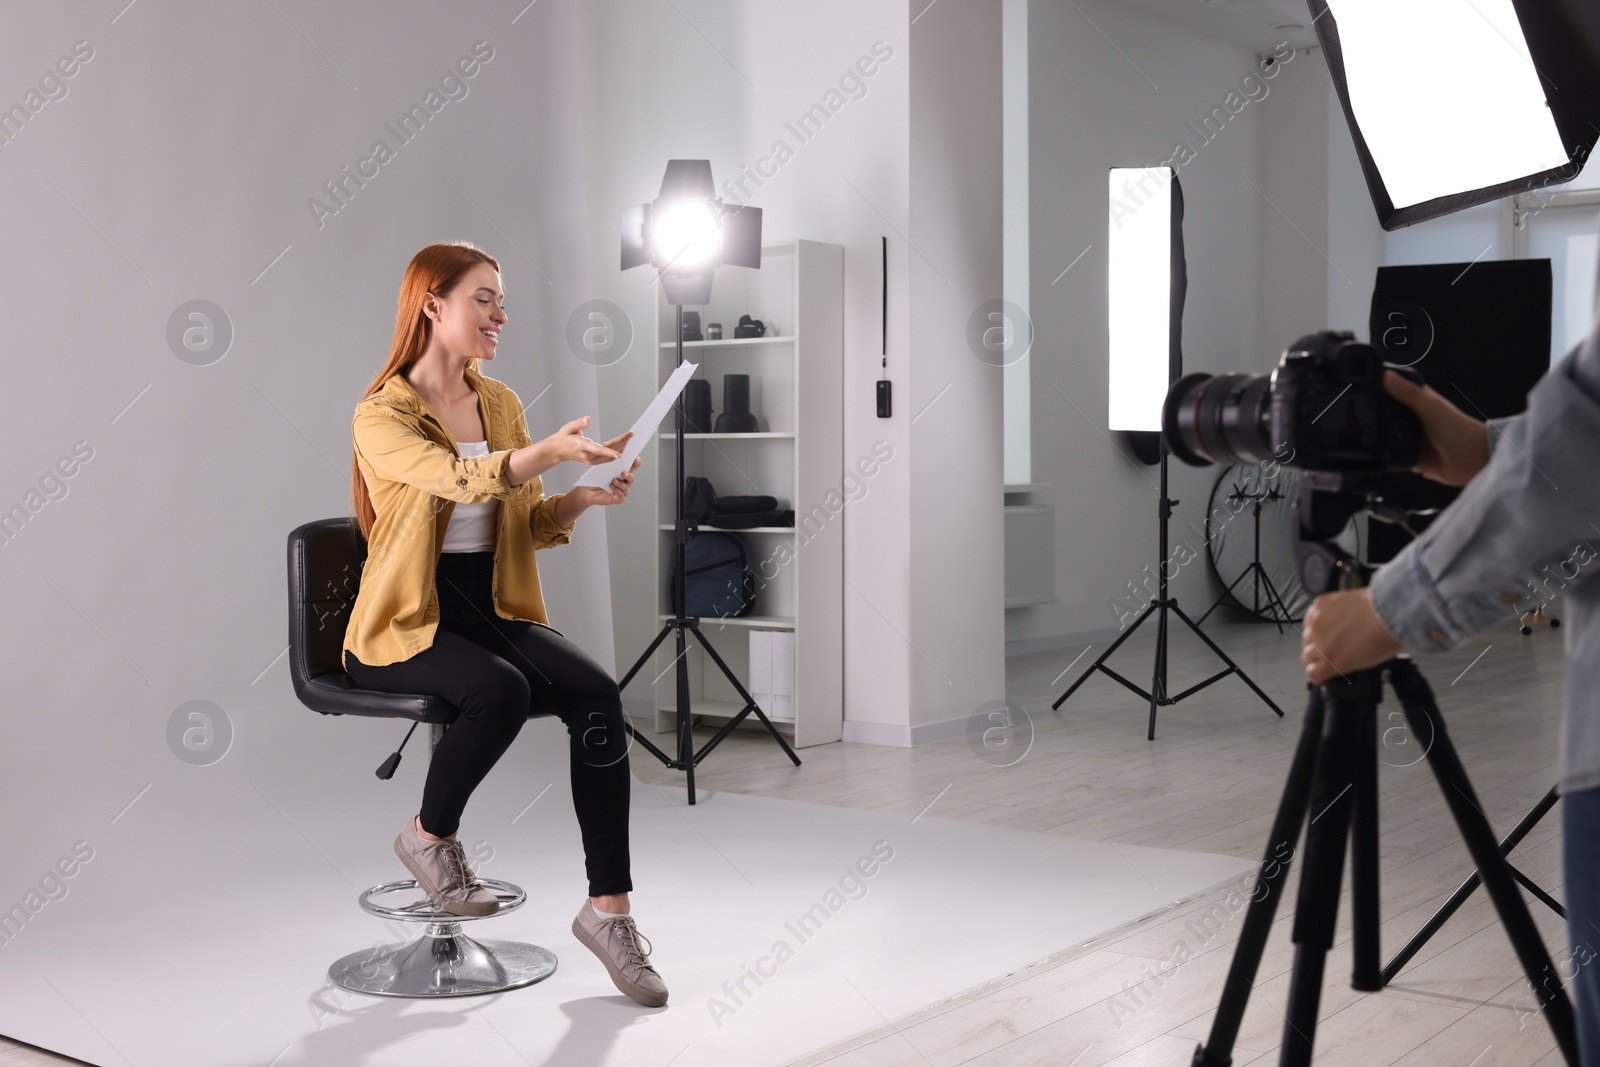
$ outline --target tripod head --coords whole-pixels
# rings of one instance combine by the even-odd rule
[[[1296,504],[1297,519],[1293,542],[1294,555],[1303,585],[1312,596],[1340,589],[1362,588],[1369,582],[1373,569],[1333,542],[1355,515],[1385,507],[1377,491],[1377,477],[1369,474],[1307,470],[1299,479]]]
[[[1304,471],[1299,481],[1296,505],[1297,517],[1293,546],[1297,567],[1306,591],[1314,597],[1324,592],[1365,587],[1375,569],[1333,543],[1354,516],[1365,513],[1375,520],[1397,525],[1415,537],[1418,532],[1409,524],[1412,518],[1437,514],[1438,508],[1406,509],[1390,502],[1382,495],[1383,477],[1375,473]]]

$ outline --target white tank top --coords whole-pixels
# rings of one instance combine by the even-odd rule
[[[497,526],[500,500],[491,500],[483,503],[455,503],[441,548],[441,552],[465,552],[492,551],[496,545]],[[463,456],[480,456],[489,454],[487,440],[474,442],[458,442]]]

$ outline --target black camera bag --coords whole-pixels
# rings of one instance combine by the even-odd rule
[[[745,537],[737,534],[707,531],[698,531],[690,535],[684,547],[686,607],[683,614],[691,617],[714,618],[737,617],[750,614],[754,605],[754,585],[751,564],[752,555]],[[674,612],[678,606],[674,596]]]

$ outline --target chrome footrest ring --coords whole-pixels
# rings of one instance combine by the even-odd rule
[[[383,883],[363,891],[358,899],[363,910],[380,917],[410,922],[456,923],[500,916],[516,909],[526,902],[526,892],[519,886],[496,879],[480,878],[478,882],[500,900],[499,909],[494,913],[484,916],[460,915],[438,908],[415,879]],[[404,904],[385,905],[373,898],[412,890],[423,892],[422,897]]]

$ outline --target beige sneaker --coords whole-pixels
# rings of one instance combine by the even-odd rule
[[[668,992],[664,982],[648,961],[652,946],[637,929],[631,916],[610,917],[598,915],[588,899],[573,921],[572,930],[577,939],[597,955],[604,964],[618,989],[641,1004],[652,1007],[662,1006],[667,1002]]]
[[[434,841],[421,837],[414,817],[394,840],[394,851],[438,908],[456,915],[482,917],[494,914],[499,908],[499,899],[480,884],[466,861],[463,848],[456,838]]]

